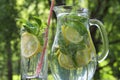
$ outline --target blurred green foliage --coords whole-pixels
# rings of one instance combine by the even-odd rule
[[[39,19],[41,19],[42,25],[44,27],[47,22],[47,20],[49,12],[50,2],[52,0],[0,0],[0,45],[0,79],[3,80],[20,80],[20,31],[21,23],[17,20],[19,19],[23,19],[28,20],[32,17],[30,16],[38,16]],[[90,18],[96,18],[100,20],[104,23],[105,28],[108,34],[109,42],[109,54],[106,60],[105,59],[102,63],[98,64],[96,72],[94,76],[94,80],[116,80],[120,79],[120,53],[120,28],[120,0],[84,0],[84,2],[82,2],[82,6],[88,8],[90,12]],[[91,28],[91,34],[96,48],[99,52],[99,46],[101,43],[100,37],[98,33],[96,36],[97,31],[94,27],[92,30]],[[53,18],[50,30],[50,47],[54,38],[55,31],[56,25],[55,27],[56,22]],[[74,5],[74,0],[56,0],[56,5],[60,5],[64,4],[69,5]],[[50,68],[48,74],[49,72],[48,80],[52,80],[53,78],[51,75]],[[55,18],[55,15],[52,16]]]

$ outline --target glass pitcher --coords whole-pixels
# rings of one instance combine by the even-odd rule
[[[55,5],[54,10],[57,16],[57,29],[54,41],[52,47],[51,51],[51,55],[50,64],[51,70],[55,80],[91,80],[95,72],[97,63],[103,61],[106,57],[108,53],[108,42],[105,30],[104,31],[103,25],[99,20],[93,19],[89,19],[88,10],[83,8],[79,9],[76,10],[76,9],[70,6],[56,6]],[[91,38],[90,32],[89,30],[91,25],[95,25],[99,30],[101,34],[103,45],[103,50],[101,54],[102,55],[98,55],[97,56],[96,51]]]

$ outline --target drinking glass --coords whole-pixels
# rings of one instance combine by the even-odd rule
[[[39,38],[40,37],[38,37],[32,33],[28,31],[26,31],[28,30],[24,28],[26,27],[22,28],[21,41],[21,80],[47,80],[47,75],[48,65],[47,60],[47,56],[46,52],[44,56],[42,56],[42,49],[41,42]],[[40,71],[38,74],[37,69],[39,61],[41,61],[41,64],[38,66],[42,66],[40,67]]]

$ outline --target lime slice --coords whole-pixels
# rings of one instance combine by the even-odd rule
[[[69,41],[76,44],[82,41],[83,40],[83,36],[81,36],[77,30],[71,27],[65,27],[64,34],[65,38]]]
[[[78,50],[76,54],[76,59],[75,59],[78,67],[81,67],[86,65],[90,62],[91,58],[91,49],[89,48],[87,48],[83,50]]]
[[[21,52],[22,56],[27,57],[25,58],[30,58],[31,57],[37,53],[41,52],[42,51],[42,47],[40,45],[38,38],[34,35],[30,33],[26,32],[24,32],[21,37]]]
[[[72,69],[74,69],[74,64],[72,60],[69,56],[64,54],[60,52],[59,56],[58,57],[58,61],[61,67],[62,67],[69,70]]]

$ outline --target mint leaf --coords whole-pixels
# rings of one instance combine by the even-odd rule
[[[33,16],[33,18],[40,27],[42,23],[41,19],[37,18],[39,17]]]
[[[37,35],[39,30],[39,26],[38,28],[36,25],[29,22],[28,22],[24,25],[23,25],[27,31],[35,35]]]

